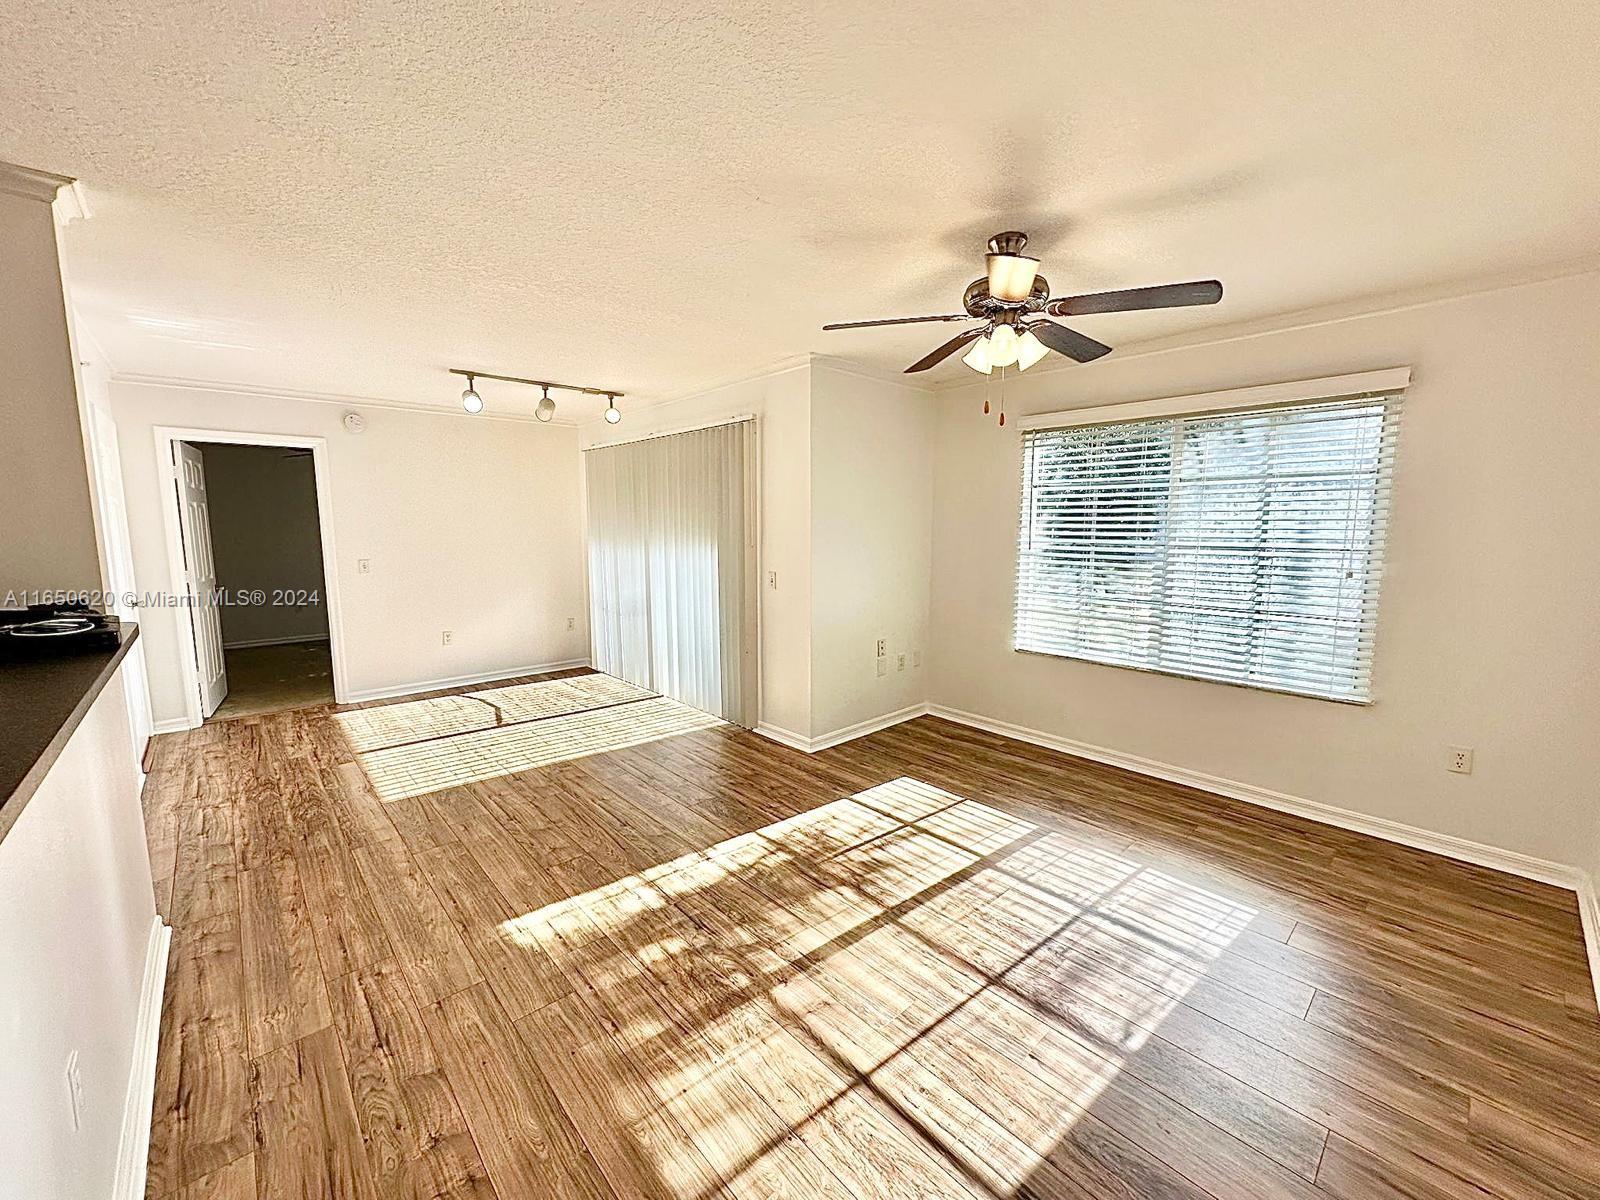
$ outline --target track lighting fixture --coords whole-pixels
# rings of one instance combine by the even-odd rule
[[[475,386],[476,379],[481,378],[542,388],[542,396],[535,408],[534,415],[541,422],[549,422],[555,417],[556,405],[550,394],[551,389],[563,390],[607,398],[608,406],[604,415],[608,423],[615,424],[622,418],[614,403],[623,393],[582,386],[454,368],[450,368],[449,373],[466,377],[468,386],[461,396],[462,407],[469,413],[476,414],[483,411],[484,403]]]

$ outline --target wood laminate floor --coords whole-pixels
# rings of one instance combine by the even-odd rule
[[[1363,1198],[1600,1197],[1600,1029],[1570,894],[924,717],[809,757],[601,676],[568,676],[416,701],[245,718],[159,739],[145,804],[160,905],[175,929],[159,1060],[148,1192],[191,1200],[291,1197],[705,1198],[720,1197]]]

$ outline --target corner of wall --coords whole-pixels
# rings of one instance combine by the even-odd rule
[[[811,493],[811,698],[808,738],[815,748],[853,737],[925,707],[928,696],[933,489],[934,397],[926,388],[820,356],[812,362],[810,473]],[[882,663],[872,652],[883,642]]]

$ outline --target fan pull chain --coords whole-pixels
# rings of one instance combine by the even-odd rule
[[[1005,368],[1001,367],[1000,372],[1001,376],[999,398],[999,426],[1003,428],[1005,425],[1005,413],[1004,409],[1005,389]]]

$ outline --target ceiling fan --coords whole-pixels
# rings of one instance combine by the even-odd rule
[[[1223,287],[1216,279],[1052,298],[1047,280],[1038,273],[1039,260],[1022,254],[1028,235],[1008,230],[989,239],[987,246],[987,275],[968,284],[963,297],[964,313],[825,324],[825,331],[930,322],[977,320],[983,323],[949,340],[904,370],[906,374],[925,371],[967,346],[964,363],[987,376],[993,369],[1011,366],[1024,371],[1053,350],[1083,364],[1109,354],[1113,348],[1049,319],[1054,317],[1213,304],[1222,299]]]

